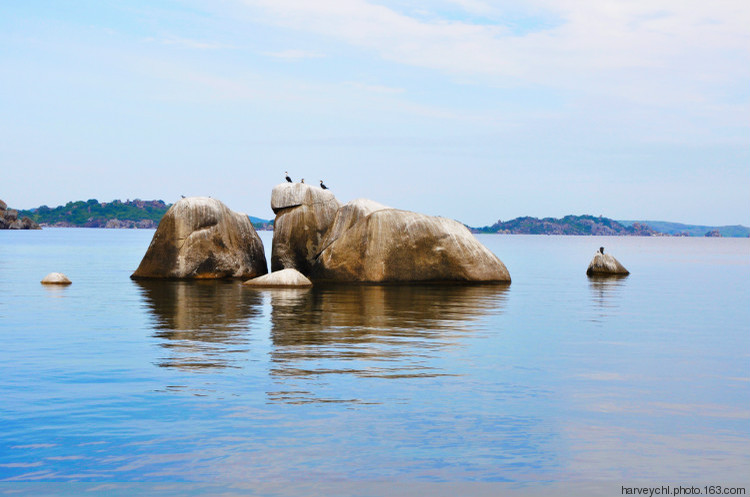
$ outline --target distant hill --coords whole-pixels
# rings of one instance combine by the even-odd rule
[[[617,236],[658,236],[662,234],[647,226],[636,223],[626,226],[612,219],[587,215],[576,216],[570,215],[560,219],[554,218],[547,218],[521,217],[508,221],[499,221],[490,226],[469,229],[475,233],[531,234],[568,235],[594,235]]]
[[[662,221],[633,221],[623,220],[618,222],[626,226],[631,226],[636,223],[647,226],[658,232],[674,236],[706,236],[711,233],[717,232],[723,237],[750,237],[750,228],[741,225],[723,226],[714,226],[692,225]]]
[[[570,215],[562,218],[547,218],[521,217],[508,221],[498,221],[490,226],[468,228],[475,233],[582,235],[630,236],[703,236],[750,237],[750,228],[741,225],[715,227],[711,226],[691,225],[661,221],[618,221],[601,216],[581,215]],[[28,217],[41,226],[65,227],[120,228],[156,228],[159,222],[171,205],[161,200],[134,200],[103,202],[93,199],[85,201],[69,202],[63,206],[52,208],[45,205],[32,209],[18,211],[18,218]],[[248,216],[256,230],[273,230],[274,221],[252,216]]]
[[[108,203],[104,202],[100,203],[95,198],[84,201],[69,202],[63,206],[52,208],[45,205],[21,213],[29,217],[42,226],[66,227],[121,228],[155,228],[162,217],[171,205],[159,200],[146,201],[138,199],[125,201],[115,200]]]
[[[86,201],[69,202],[63,206],[52,208],[44,205],[34,209],[19,211],[19,216],[27,216],[41,226],[58,227],[124,228],[156,228],[159,222],[171,205],[161,200],[115,200],[111,202],[100,202],[94,198]],[[248,216],[256,229],[265,230],[273,228],[273,221]]]
[[[251,222],[256,230],[273,230],[274,220],[267,220],[259,218],[252,216],[248,216]]]

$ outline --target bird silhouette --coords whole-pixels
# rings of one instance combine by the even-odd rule
[[[323,183],[323,180],[320,180],[320,184],[321,188],[325,190],[329,188]]]
[[[285,175],[286,175],[285,177],[286,181],[291,183],[292,181],[293,180],[289,177],[288,172],[285,171]]]

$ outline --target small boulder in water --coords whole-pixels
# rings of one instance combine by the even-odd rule
[[[243,284],[252,287],[277,287],[281,288],[300,287],[312,287],[312,282],[300,272],[292,268],[287,268],[248,280]]]
[[[605,254],[602,247],[594,256],[589,265],[587,271],[587,275],[591,276],[600,275],[598,276],[615,275],[628,275],[629,271],[618,261],[610,254]]]
[[[50,273],[41,280],[41,283],[47,285],[70,285],[72,282],[65,274],[57,272]]]

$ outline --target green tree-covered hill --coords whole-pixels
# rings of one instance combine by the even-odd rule
[[[27,216],[42,226],[59,227],[125,228],[156,228],[159,222],[171,205],[161,200],[115,200],[111,202],[100,202],[94,198],[86,201],[69,202],[62,206],[51,208],[45,205],[29,210],[19,211],[19,216]],[[264,230],[273,229],[273,221],[248,216],[256,229]]]
[[[609,218],[586,215],[577,216],[569,215],[560,219],[554,218],[547,218],[521,217],[508,221],[499,221],[490,226],[478,228],[469,228],[476,233],[530,234],[573,235],[597,235],[620,236],[624,235],[643,236],[652,236],[661,234],[649,227],[636,223],[629,226],[625,226],[618,222]]]
[[[69,202],[63,206],[52,208],[45,205],[21,213],[29,217],[42,226],[81,227],[104,227],[119,228],[123,227],[140,228],[154,228],[170,206],[161,200],[144,201],[139,199],[123,201],[117,200],[108,203],[100,202],[95,199],[84,201]]]

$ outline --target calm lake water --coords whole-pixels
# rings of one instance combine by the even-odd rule
[[[47,229],[34,232],[0,231],[0,491],[55,495],[85,490],[121,494],[170,492],[161,482],[175,482],[178,494],[232,492],[263,495],[394,495],[399,494],[496,495],[519,489],[533,495],[581,484],[599,485],[614,496],[629,482],[714,485],[749,484],[750,459],[750,239],[663,238],[621,238],[483,235],[478,238],[506,263],[514,282],[509,286],[327,286],[304,290],[252,291],[235,282],[135,282],[130,280],[154,233],[147,230]],[[626,279],[591,280],[584,275],[589,261],[601,244],[632,272]],[[74,283],[66,288],[47,288],[38,282],[51,271],[65,272]],[[271,232],[261,233],[269,257]]]

